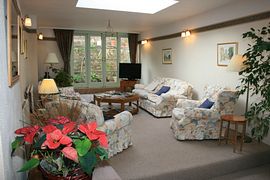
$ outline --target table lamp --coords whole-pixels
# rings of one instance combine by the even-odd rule
[[[55,53],[49,53],[46,59],[45,64],[49,64],[49,66],[47,66],[47,71],[45,73],[44,78],[50,78],[49,72],[50,71],[48,70],[53,68],[53,64],[58,64],[59,62],[59,61]]]
[[[55,79],[43,79],[40,86],[38,91],[41,96],[43,106],[44,104],[45,106],[45,104],[48,100],[48,98],[50,95],[54,95],[59,93],[59,91],[54,80]]]

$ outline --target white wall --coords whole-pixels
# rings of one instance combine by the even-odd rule
[[[1,158],[0,169],[1,175],[0,179],[10,179],[23,178],[23,174],[17,174],[14,169],[21,165],[22,161],[17,158],[11,158],[10,153],[11,151],[10,144],[14,137],[14,130],[20,126],[21,124],[20,120],[22,112],[21,107],[20,86],[20,82],[18,82],[11,88],[8,87],[8,83],[7,46],[5,18],[5,0],[0,0],[0,60],[0,103],[0,135],[1,139],[0,150]],[[15,160],[14,164],[12,162]]]
[[[148,84],[153,78],[157,76],[178,78],[189,82],[194,88],[195,100],[203,96],[203,87],[207,84],[217,84],[231,88],[235,88],[240,82],[239,80],[240,76],[235,72],[228,72],[225,67],[217,66],[217,43],[232,42],[238,42],[238,53],[243,54],[247,48],[248,40],[242,40],[242,33],[248,31],[251,27],[256,28],[260,28],[267,25],[270,21],[269,19],[253,22],[205,32],[194,34],[187,38],[176,38],[165,40],[149,42],[150,43],[141,46],[142,78],[142,83]],[[143,32],[141,39],[142,39],[164,35],[166,31],[172,33],[178,32],[184,29],[191,27],[195,28],[209,25],[211,21],[215,22],[215,19],[222,21],[233,15],[232,19],[243,16],[243,11],[236,11],[240,9],[245,9],[247,14],[249,13],[254,14],[268,10],[270,10],[270,1],[261,0],[252,2],[248,0],[244,3],[242,1],[236,2],[236,6],[229,6],[217,9],[213,11],[185,20],[178,22],[178,26],[176,24],[168,25],[163,28],[161,27],[148,32]],[[166,48],[172,48],[172,59],[173,63],[170,65],[166,64],[162,64],[162,49]],[[241,95],[236,105],[235,113],[240,114],[244,114],[246,95]],[[270,132],[269,135],[264,141],[270,144]],[[245,3],[249,4],[248,8],[246,7]],[[181,29],[178,28],[178,27],[186,27]]]
[[[59,64],[54,65],[54,68],[60,69],[63,68],[63,61],[58,47],[56,41],[55,41],[41,40],[43,41],[38,41],[38,76],[39,80],[42,79],[43,79],[44,75],[47,70],[48,65],[46,64],[44,64],[46,60],[48,53],[55,53],[59,61]],[[52,29],[39,29],[38,32],[42,32],[45,38],[46,37],[55,37],[54,33]],[[51,77],[54,77],[54,73],[51,72],[53,71],[49,71]]]

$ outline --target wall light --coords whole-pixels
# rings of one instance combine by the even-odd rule
[[[186,32],[186,37],[190,36],[191,34],[191,33],[188,29]]]
[[[182,38],[187,37],[191,35],[191,32],[188,30],[181,32],[181,36]]]
[[[38,40],[43,40],[43,35],[44,34],[40,33],[38,35]]]
[[[148,42],[148,40],[142,40],[141,42],[142,46],[143,44],[147,44]]]
[[[29,16],[25,16],[24,21],[24,25],[27,27],[31,27],[32,26],[32,22],[30,17]]]
[[[185,32],[181,32],[181,37],[186,37],[186,33]]]

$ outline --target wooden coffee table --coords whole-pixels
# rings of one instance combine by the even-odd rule
[[[119,110],[114,113],[115,114],[127,110],[133,114],[137,114],[139,110],[139,96],[135,94],[131,93],[104,93],[100,94],[95,94],[94,97],[94,101],[96,105],[101,106],[101,103],[108,103],[110,109],[116,110],[117,108],[114,104],[120,104],[120,112]],[[135,107],[132,106],[133,101],[134,102],[136,102]],[[127,102],[129,107],[127,108],[126,106]]]

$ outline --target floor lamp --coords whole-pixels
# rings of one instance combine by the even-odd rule
[[[245,67],[244,63],[243,62],[247,59],[241,55],[237,54],[239,55],[234,55],[230,61],[229,66],[228,64],[227,70],[233,72],[238,72],[242,71]],[[247,94],[246,99],[245,116],[246,116],[248,110],[249,96],[249,82],[247,85]],[[243,141],[247,142],[251,142],[253,140],[249,137],[245,136],[245,140]]]

